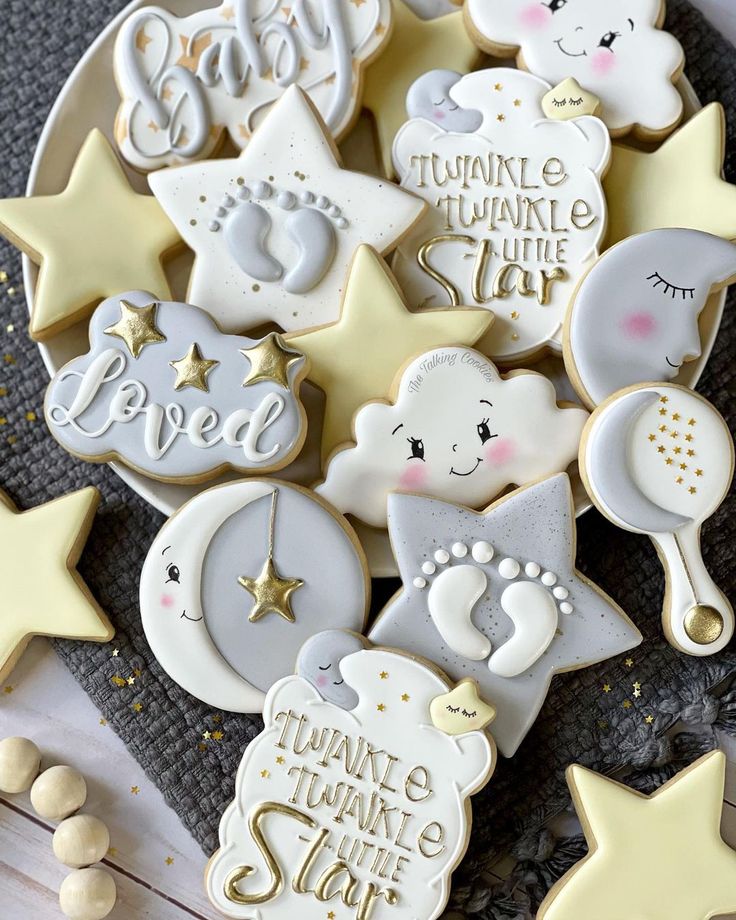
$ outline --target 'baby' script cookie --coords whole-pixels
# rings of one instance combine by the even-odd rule
[[[493,311],[497,319],[482,344],[482,350],[503,363],[516,362],[549,347],[559,352],[562,325],[567,304],[579,278],[595,258],[606,227],[606,204],[600,182],[610,159],[610,138],[603,123],[590,115],[566,121],[546,119],[541,103],[551,87],[542,80],[522,71],[494,67],[448,81],[448,71],[431,71],[413,85],[406,101],[411,118],[396,135],[393,151],[394,165],[404,188],[425,198],[431,209],[400,245],[393,267],[411,306],[482,305]]]

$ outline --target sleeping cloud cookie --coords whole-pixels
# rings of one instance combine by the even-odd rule
[[[623,135],[634,129],[637,134],[652,139],[663,137],[676,127],[683,114],[683,102],[673,84],[684,67],[684,52],[674,36],[661,30],[665,11],[664,0],[502,0],[467,0],[465,7],[466,22],[475,41],[487,52],[497,56],[506,57],[516,54],[520,66],[554,84],[572,76],[587,90],[597,95],[601,102],[601,116],[613,136]]]
[[[534,372],[517,372],[503,378],[492,363],[478,352],[467,348],[440,348],[418,357],[402,373],[394,403],[372,402],[359,409],[354,424],[356,444],[336,453],[329,462],[324,482],[315,490],[341,510],[375,527],[386,527],[386,500],[391,491],[415,492],[478,507],[488,503],[510,484],[523,484],[563,470],[575,459],[588,412],[580,408],[559,408],[552,383]]]

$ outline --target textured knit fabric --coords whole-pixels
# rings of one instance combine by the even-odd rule
[[[736,667],[734,647],[713,659],[699,660],[677,654],[661,638],[662,571],[649,540],[619,531],[593,511],[579,522],[579,566],[619,602],[646,635],[644,645],[633,653],[633,667],[622,658],[557,679],[539,720],[511,764],[502,762],[492,783],[474,801],[473,833],[468,855],[455,876],[452,908],[471,917],[518,920],[529,915],[552,882],[584,852],[580,840],[556,841],[543,825],[569,803],[563,770],[573,761],[607,772],[626,766],[637,770],[636,784],[647,790],[714,743],[713,726],[732,730],[736,720],[736,699],[716,699],[710,694]],[[0,261],[16,290],[0,285],[0,385],[7,389],[0,402],[0,484],[23,509],[84,485],[95,484],[104,499],[79,569],[117,628],[118,658],[111,658],[110,646],[58,641],[59,655],[208,854],[216,846],[218,818],[233,792],[234,774],[244,748],[260,729],[261,719],[217,713],[190,697],[165,675],[146,646],[137,605],[137,579],[148,548],[163,519],[105,466],[89,466],[63,453],[42,422],[42,400],[47,377],[37,347],[26,337],[27,313],[20,285],[20,257],[10,246],[0,241]],[[68,0],[51,4],[37,0],[2,0],[0,7],[3,41],[0,101],[0,194],[13,197],[23,193],[34,147],[55,96],[87,45],[124,4],[118,0]],[[719,99],[726,107],[729,129],[726,174],[736,182],[736,51],[684,0],[671,0],[667,25],[685,45],[688,75],[703,103]],[[733,430],[736,423],[734,355],[736,316],[732,294],[713,354],[698,389],[723,413]],[[736,495],[731,496],[703,530],[705,563],[726,592],[736,596],[734,555]],[[521,862],[510,883],[494,890],[485,871],[498,853],[511,851]],[[669,740],[663,734],[678,721],[710,729]],[[133,686],[118,687],[110,678],[129,675],[137,667],[142,672]],[[395,586],[384,584],[376,587],[376,609]],[[202,743],[203,731],[222,730],[222,741]],[[635,680],[643,686],[641,699],[631,695]],[[27,412],[36,412],[38,421],[27,421]]]

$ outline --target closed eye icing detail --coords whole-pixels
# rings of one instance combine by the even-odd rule
[[[459,712],[460,711],[460,707],[452,707],[449,703],[446,707],[446,710],[454,714]]]
[[[443,98],[438,102],[436,102],[432,101],[433,106],[437,107],[442,105],[446,102],[445,98]]]
[[[325,671],[329,670],[332,666],[332,664],[328,664],[326,667],[318,666],[319,670],[324,671]]]
[[[674,300],[679,292],[682,300],[694,299],[694,294],[695,288],[686,288],[671,284],[656,271],[646,278],[653,282],[652,287],[656,289],[660,288],[662,293],[666,295],[669,293]]]

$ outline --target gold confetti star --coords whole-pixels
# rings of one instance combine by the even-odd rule
[[[672,465],[673,461],[671,458],[666,458],[665,461],[666,465]]]
[[[240,353],[250,361],[250,369],[242,384],[245,387],[261,381],[274,381],[284,388],[289,390],[289,368],[297,362],[301,362],[303,371],[306,363],[301,353],[288,348],[280,335],[272,332],[265,337],[263,341],[249,349],[241,349]],[[293,383],[295,387],[303,375],[298,374]]]
[[[500,93],[503,89],[503,85],[500,83],[496,83],[494,86],[494,90]]]
[[[673,449],[673,453],[676,455],[678,455],[682,453],[682,448],[678,446],[677,446]]]
[[[135,677],[131,676],[129,677],[128,677],[126,681],[129,686],[130,686],[134,685],[135,681]]]
[[[665,395],[664,395],[659,398],[660,403],[664,403],[665,404],[669,402],[669,398]]]
[[[376,708],[378,712],[384,712],[386,708],[384,704],[383,703],[379,703]]]
[[[695,456],[695,452],[693,449],[688,449],[686,452],[687,457],[691,457]]]
[[[180,35],[181,55],[175,63],[195,73],[199,64],[199,59],[204,50],[210,46],[212,42],[212,33],[210,32],[199,37],[190,43],[189,37]]]
[[[327,920],[335,920],[335,914],[332,910],[327,913]]]
[[[379,675],[380,679],[383,680],[388,679],[389,675],[387,671],[381,671]]]
[[[679,476],[675,480],[677,484],[682,484],[684,481],[683,477]]]
[[[703,470],[699,468],[695,470],[695,476],[698,477],[702,477],[703,475]]]
[[[513,101],[513,105],[518,108],[522,106],[522,100],[517,98]]]
[[[679,436],[679,432],[675,430],[670,432],[670,437],[673,439],[677,439]]]
[[[141,676],[142,672],[140,668],[135,668],[133,671],[133,676],[137,678]]]
[[[603,685],[603,692],[607,694],[611,692],[612,688],[610,684],[607,683]]]
[[[404,692],[401,696],[401,701],[403,702],[407,702],[411,699],[410,698],[409,694],[405,693]]]
[[[625,699],[622,705],[625,710],[631,709],[633,705],[630,700],[626,700]]]
[[[506,120],[506,116],[504,114],[500,113],[499,113],[495,119],[499,122],[503,122]]]
[[[143,708],[142,704],[139,702],[137,702],[133,704],[131,708],[137,713],[141,712]]]
[[[120,688],[127,686],[127,681],[123,678],[118,675],[114,675],[110,680],[116,686]]]
[[[168,856],[165,860],[165,865],[170,866],[174,864],[174,858],[170,856]]]
[[[628,669],[629,668],[633,667],[634,663],[633,659],[628,657],[625,661],[625,665]]]
[[[142,53],[146,52],[147,45],[151,43],[153,39],[146,35],[144,28],[140,28],[136,34],[135,39],[135,43],[136,49]]]
[[[659,426],[658,430],[661,432],[666,432],[668,429],[667,425],[663,424]]]
[[[693,495],[697,493],[697,491],[696,487],[692,486],[691,485],[688,489],[689,494]]]
[[[656,440],[656,436],[655,434],[651,434],[648,436],[648,440],[651,442],[657,441]]]
[[[16,360],[13,355],[9,353],[5,353],[3,357],[4,362],[9,365],[16,365]]]
[[[688,425],[691,426],[695,426],[696,424],[696,419],[694,418],[690,418],[688,421]]]
[[[156,326],[155,319],[157,304],[152,303],[142,307],[136,307],[124,300],[120,300],[121,318],[114,324],[104,330],[105,334],[122,339],[125,343],[133,357],[137,359],[144,348],[149,345],[165,342],[166,338]]]
[[[207,750],[207,745],[202,742],[199,742],[197,746],[197,750],[202,753],[206,752]]]
[[[646,724],[653,724],[654,722],[654,716],[650,715],[647,715],[644,720]]]
[[[215,730],[211,734],[212,739],[217,742],[221,741],[224,736],[223,732],[219,730]]]
[[[279,765],[283,765],[285,762],[285,758],[282,756],[277,756],[276,759],[276,764]]]
[[[107,721],[105,718],[101,718],[99,721],[100,726],[107,726]]]
[[[169,366],[173,368],[176,373],[176,379],[174,383],[174,389],[178,391],[187,387],[195,388],[205,392],[209,392],[209,387],[207,381],[207,376],[220,362],[213,359],[204,359],[197,343],[192,343],[187,353],[183,358],[169,362]]]
[[[660,454],[667,452],[665,447],[660,445],[657,449],[657,452]]]
[[[7,271],[4,270],[0,271],[0,283],[1,283],[5,284],[8,280],[8,276]]]
[[[680,413],[675,412],[673,413],[672,413],[671,417],[673,421],[679,421],[681,417]]]
[[[222,723],[222,716],[218,714],[219,715],[214,715],[212,718],[213,723],[218,724]]]
[[[117,848],[113,847],[110,847],[107,852],[107,855],[113,858],[117,856]]]
[[[3,692],[7,695],[8,695],[12,694],[14,690],[13,686],[9,685],[7,685],[3,688]]]
[[[26,420],[30,422],[34,422],[37,420],[37,416],[35,412],[31,411],[27,411],[25,415]]]
[[[662,416],[666,416],[667,414],[667,410],[664,408],[660,408],[658,411],[659,415]]]
[[[510,317],[513,321],[518,319],[520,315],[518,311],[514,311],[510,313]]]
[[[119,655],[119,649],[115,648],[112,652],[111,657],[118,657]]]
[[[266,769],[263,769],[260,773],[261,778],[266,779],[270,778],[270,771]]]
[[[634,690],[641,690],[641,683],[637,681],[632,684]]]
[[[130,793],[133,795],[138,795],[140,792],[140,787],[136,785],[130,787]]]
[[[203,732],[202,736],[205,740],[209,740],[211,737],[211,733],[207,730]]]
[[[639,689],[635,689],[633,692],[634,697],[638,699],[639,698],[641,697],[642,693],[643,692]]]

